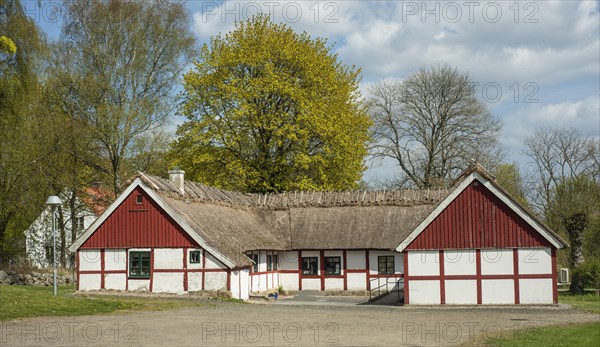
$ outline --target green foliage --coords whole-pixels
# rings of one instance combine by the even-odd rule
[[[175,86],[183,71],[195,53],[195,38],[190,29],[190,17],[183,4],[169,1],[81,0],[65,3],[66,19],[63,24],[61,41],[57,51],[61,53],[55,75],[60,76],[66,110],[89,132],[94,144],[87,161],[89,166],[106,175],[114,192],[119,192],[123,181],[134,173],[133,165],[128,165],[127,160],[136,156],[134,143],[150,131],[164,126],[175,107],[173,100]]]
[[[14,42],[9,38],[5,36],[0,36],[0,53],[12,54],[16,54],[17,48]]]
[[[306,33],[298,34],[286,25],[273,23],[265,16],[238,23],[232,32],[212,38],[210,45],[204,45],[194,69],[185,75],[182,112],[189,120],[177,129],[180,137],[174,146],[174,159],[193,179],[213,186],[249,192],[264,192],[294,190],[329,190],[355,188],[364,169],[363,160],[367,153],[370,121],[359,101],[359,70],[341,64],[322,38],[313,39]]]
[[[47,188],[45,184],[45,169],[49,154],[53,149],[46,138],[45,119],[38,102],[40,86],[38,77],[40,64],[46,53],[46,43],[44,37],[32,19],[26,16],[20,1],[0,1],[0,33],[11,39],[3,40],[9,51],[13,50],[9,40],[17,47],[13,54],[6,54],[1,58],[0,79],[0,263],[15,262],[24,252],[23,231],[40,211]]]
[[[600,259],[589,259],[574,269],[573,268],[571,282],[576,283],[575,287],[582,289],[579,293],[583,293],[583,289],[586,288],[600,289]]]
[[[504,163],[496,166],[493,173],[496,177],[496,182],[504,189],[515,199],[522,205],[526,207],[530,207],[525,196],[523,184],[518,168],[516,164],[510,164]]]

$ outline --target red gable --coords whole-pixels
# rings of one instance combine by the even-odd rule
[[[129,195],[83,244],[80,248],[139,248],[150,247],[173,248],[198,247],[195,241],[153,200],[138,186]],[[142,203],[137,203],[140,198]]]
[[[552,247],[550,243],[508,206],[482,184],[475,180],[450,203],[420,234],[406,249],[410,250],[425,249],[471,249],[494,248],[541,247]]]

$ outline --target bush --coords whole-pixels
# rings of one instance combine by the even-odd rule
[[[573,270],[571,282],[571,292],[576,293],[583,293],[585,287],[589,288],[600,289],[600,258],[597,259],[592,259],[585,262]]]

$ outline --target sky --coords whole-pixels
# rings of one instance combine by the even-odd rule
[[[504,124],[501,141],[508,151],[507,161],[527,166],[527,159],[523,155],[523,140],[539,127],[574,127],[586,135],[600,137],[600,1],[393,1],[266,1],[185,1],[193,17],[192,28],[200,44],[207,43],[213,35],[230,31],[236,22],[260,13],[269,14],[274,21],[287,24],[298,32],[305,31],[313,37],[327,38],[341,62],[361,68],[362,74],[361,91],[365,94],[368,86],[381,80],[401,80],[420,68],[439,63],[446,63],[468,73],[477,86],[476,94]],[[24,0],[26,10],[53,39],[59,36],[60,28],[60,1],[42,1],[41,8],[36,0]],[[367,161],[368,168],[363,178],[369,183],[393,178],[400,170],[392,161],[376,162]]]

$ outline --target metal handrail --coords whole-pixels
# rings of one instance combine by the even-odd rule
[[[390,282],[389,279],[393,277],[396,277],[400,274],[391,274],[385,278],[385,283],[381,285],[381,277],[377,277],[378,285],[378,286],[369,290],[369,301],[373,301],[373,293],[376,289],[378,294],[374,297],[378,297],[381,296],[381,288],[385,287],[385,291],[384,294],[389,293],[389,289],[388,285],[391,283],[397,284],[396,285],[398,289],[398,297],[400,298],[399,294],[400,288],[400,282],[402,279],[395,280]]]

